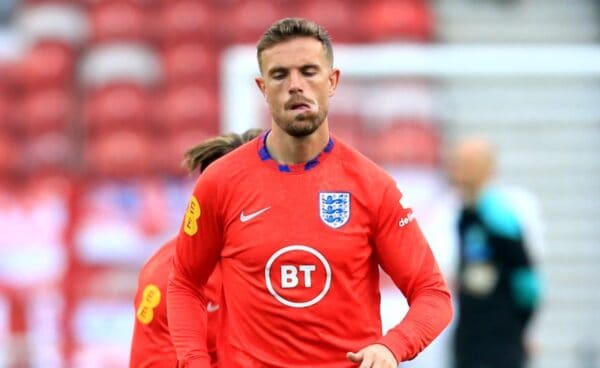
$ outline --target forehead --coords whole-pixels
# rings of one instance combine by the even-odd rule
[[[309,64],[314,64],[325,65],[327,62],[324,45],[317,39],[309,37],[297,37],[276,44],[269,48],[264,50],[261,55],[261,59],[264,70],[268,70],[274,67],[291,67]]]

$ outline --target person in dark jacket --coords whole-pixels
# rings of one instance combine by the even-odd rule
[[[494,173],[494,156],[489,143],[482,138],[469,138],[460,142],[453,150],[449,167],[449,177],[461,195],[462,205],[458,218],[459,252],[459,267],[457,279],[458,318],[454,338],[455,368],[523,368],[526,359],[524,337],[527,326],[539,303],[540,289],[539,279],[525,242],[524,230],[515,211],[501,192],[490,184]]]

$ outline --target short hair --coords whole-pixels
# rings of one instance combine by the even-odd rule
[[[325,29],[316,23],[302,18],[284,18],[272,24],[262,36],[257,45],[257,58],[260,70],[262,70],[262,64],[261,55],[263,51],[277,44],[294,38],[303,37],[308,37],[316,39],[323,45],[327,59],[332,66],[333,64],[333,51],[330,37]]]
[[[262,129],[250,129],[241,134],[233,133],[223,134],[214,138],[210,138],[186,151],[182,165],[191,173],[198,169],[201,173],[212,163],[216,160],[256,137],[262,133]]]

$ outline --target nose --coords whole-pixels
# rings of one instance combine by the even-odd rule
[[[302,76],[299,71],[297,71],[293,70],[290,74],[289,94],[294,94],[303,92],[303,83]]]

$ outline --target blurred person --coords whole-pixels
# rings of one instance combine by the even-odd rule
[[[196,183],[178,238],[168,288],[168,317],[171,336],[177,351],[180,367],[210,367],[210,357],[206,341],[207,321],[206,298],[203,289],[213,269],[220,266],[223,283],[218,346],[220,367],[396,367],[400,362],[414,358],[445,328],[452,316],[450,294],[428,244],[394,180],[382,169],[330,134],[327,116],[329,100],[338,85],[340,71],[333,67],[333,52],[328,34],[318,24],[297,18],[287,18],[274,23],[261,38],[256,49],[260,75],[255,80],[271,111],[271,128],[254,141],[238,149],[209,167]],[[410,308],[405,318],[383,336],[380,315],[379,264],[408,299]]]
[[[453,150],[449,166],[450,179],[460,193],[462,204],[458,219],[459,251],[459,267],[456,282],[458,297],[458,315],[454,337],[455,368],[519,368],[524,366],[526,358],[524,336],[528,325],[538,305],[540,290],[539,280],[531,257],[526,246],[523,226],[508,197],[491,185],[494,174],[494,156],[490,144],[482,138],[472,137],[459,142]]]
[[[177,361],[175,350],[169,335],[166,310],[167,281],[176,242],[174,238],[161,247],[143,266],[140,271],[137,290],[134,304],[136,312],[129,364],[130,368],[149,368],[176,367]],[[190,173],[198,170],[202,173],[212,162],[259,135],[261,130],[251,129],[240,135],[231,133],[212,138],[186,151],[184,164]],[[207,343],[213,368],[217,366],[216,345],[216,336],[218,328],[218,314],[221,286],[220,270],[216,267],[205,287],[204,292],[208,301],[207,310],[209,317]]]

